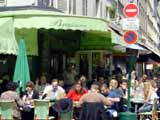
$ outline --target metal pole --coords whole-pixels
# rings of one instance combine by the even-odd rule
[[[136,62],[136,55],[129,55],[129,63],[127,64],[129,64],[128,68],[129,66],[128,71],[129,76],[128,79],[128,96],[127,107],[128,105],[127,109],[129,112],[131,107],[130,100],[130,96],[131,98],[130,93],[131,89],[130,91],[131,87],[131,73],[133,69]]]
[[[128,82],[128,99],[127,104],[128,108],[127,106],[127,111],[130,111],[131,106],[130,101],[130,94],[131,82],[131,72],[129,73]]]

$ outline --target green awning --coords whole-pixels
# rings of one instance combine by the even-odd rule
[[[0,14],[0,22],[1,24],[4,20],[4,18],[9,19],[12,25],[8,25],[7,20],[5,26],[12,26],[12,30],[13,32],[11,36],[10,32],[8,32],[5,33],[8,37],[9,41],[15,42],[15,34],[18,41],[20,38],[24,38],[26,42],[27,50],[28,55],[36,55],[38,54],[37,39],[37,29],[43,28],[46,29],[68,30],[73,30],[88,31],[92,31],[107,32],[107,30],[108,26],[106,21],[105,20],[91,17],[77,16],[70,15],[66,15],[63,13],[55,11],[48,10],[30,9],[25,10],[19,9],[20,10],[1,11]],[[16,54],[11,50],[9,50],[8,54],[9,53]],[[12,44],[16,49],[16,43]],[[7,49],[3,47],[3,51]],[[13,29],[13,25],[15,29],[16,27],[16,30]],[[16,31],[14,36],[14,31]],[[1,35],[0,38],[1,39],[2,39]],[[6,51],[3,53],[7,53]],[[2,28],[1,31],[3,31]],[[0,42],[1,44],[3,43],[1,42]],[[3,28],[5,27],[0,27]]]
[[[22,38],[25,40],[27,52],[28,55],[38,55],[38,43],[37,36],[38,38],[37,33],[38,30],[36,29],[31,28],[33,29],[28,29],[22,28],[24,29],[16,29],[16,32],[15,33],[17,42],[19,43],[19,40]]]
[[[9,18],[1,18],[0,21],[0,30],[1,28],[0,33],[0,53],[3,54],[17,54],[18,47],[15,37],[15,33],[13,25],[13,21],[12,18],[8,17]]]
[[[112,41],[113,44],[117,44],[123,46],[127,45],[126,44],[123,40],[122,36],[119,35],[113,31],[111,31],[111,35]]]
[[[74,30],[91,31],[89,30],[98,31],[107,31],[107,23],[105,20],[97,18],[80,16],[68,15],[63,14],[63,13],[51,11],[34,10],[30,9],[32,10],[22,10],[10,11],[6,11],[0,12],[0,17],[13,17],[14,21],[14,27],[17,28],[21,29],[24,28],[34,28],[38,29],[40,28],[51,29],[49,28],[58,29],[62,29],[67,30],[69,29]]]
[[[81,35],[80,45],[80,49],[83,50],[106,50],[106,49],[110,50],[114,47],[113,46],[111,39],[111,33],[109,32],[104,32],[106,33],[100,32],[102,33],[96,32],[84,32],[82,36]]]

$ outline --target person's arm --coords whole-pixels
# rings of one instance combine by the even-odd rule
[[[85,95],[84,95],[80,98],[79,103],[79,105],[82,105],[84,102]]]
[[[15,100],[16,104],[20,107],[22,107],[24,105],[24,101],[23,103],[22,99],[19,99],[21,98],[17,95],[16,94]]]
[[[63,98],[66,98],[66,94],[64,90],[63,91],[63,96],[62,94]]]
[[[150,89],[146,99],[145,98],[145,103],[149,103],[151,95],[153,91],[154,90]]]
[[[106,97],[100,94],[101,99],[104,104],[107,105],[112,105],[111,99],[110,101],[107,97]]]
[[[107,97],[109,101],[114,102],[120,102],[120,98],[113,98]]]
[[[67,93],[67,98],[68,98],[72,99],[73,91],[74,90],[69,90],[68,95]]]

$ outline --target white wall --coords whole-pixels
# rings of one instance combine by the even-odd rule
[[[36,0],[7,0],[7,6],[25,6],[34,4]]]
[[[87,7],[88,12],[88,16],[96,16],[96,0],[88,0],[88,9]]]

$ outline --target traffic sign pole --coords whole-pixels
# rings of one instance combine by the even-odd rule
[[[136,55],[129,55],[128,58],[129,56],[128,60],[129,58],[129,70],[128,75],[129,73],[128,82],[128,96],[127,107],[127,111],[125,112],[121,112],[119,115],[120,120],[137,120],[137,118],[136,113],[132,113],[130,110],[131,106],[130,103],[130,99],[131,95],[130,97],[131,85],[131,72],[133,69],[133,67],[136,62],[136,57],[137,59]],[[128,18],[133,18],[137,16],[139,12],[139,9],[137,5],[132,3],[130,3],[126,5],[123,10],[124,15]],[[124,42],[127,44],[132,44],[136,43],[138,39],[138,35],[137,32],[130,30],[128,30],[128,31],[124,33],[123,38]],[[135,0],[131,0],[129,1],[133,1]]]

